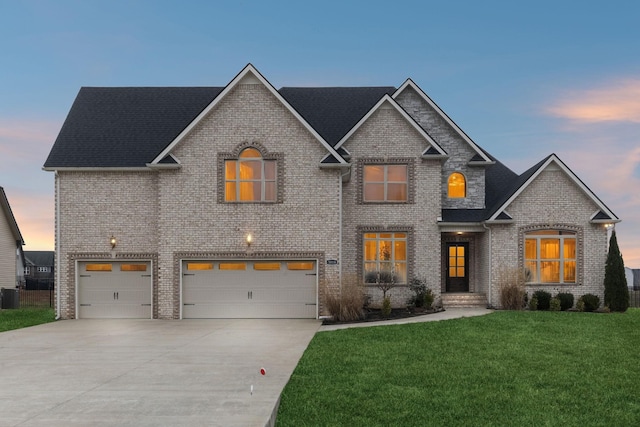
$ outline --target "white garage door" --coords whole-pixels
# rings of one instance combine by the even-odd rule
[[[152,318],[152,281],[150,263],[146,262],[78,262],[78,286],[79,318]]]
[[[315,261],[194,261],[183,261],[182,268],[183,279],[182,286],[183,318],[316,318],[316,287],[317,267]]]

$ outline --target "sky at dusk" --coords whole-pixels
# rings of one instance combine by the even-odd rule
[[[193,1],[127,0],[92,1],[0,0],[0,178],[26,243],[25,250],[54,250],[54,175],[41,169],[80,86],[225,86],[247,63],[251,63],[275,86],[399,86],[410,76],[474,141],[519,174],[549,154],[556,153],[623,222],[616,225],[618,240],[627,267],[640,268],[640,24],[640,1],[585,2],[581,1],[385,1]]]

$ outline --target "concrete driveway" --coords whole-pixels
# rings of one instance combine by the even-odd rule
[[[14,331],[0,333],[0,426],[239,426],[263,426],[271,422],[280,394],[309,342],[320,326],[317,320],[243,320],[67,320]],[[260,373],[261,367],[266,370],[265,376]]]

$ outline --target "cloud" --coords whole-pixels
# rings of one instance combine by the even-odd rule
[[[60,128],[60,123],[53,121],[30,119],[20,119],[0,118],[0,166],[5,167],[17,167],[16,162],[27,161],[32,161],[35,155],[42,164],[46,156],[54,141]]]
[[[601,87],[580,91],[568,91],[546,109],[547,113],[557,117],[578,121],[595,123],[602,122],[623,122],[640,123],[640,79],[622,79],[605,84]]]
[[[7,194],[12,210],[25,243],[24,250],[53,250],[54,246],[54,198],[53,193],[31,192],[27,194]]]

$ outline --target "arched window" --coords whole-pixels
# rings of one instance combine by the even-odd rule
[[[225,160],[225,201],[230,202],[275,202],[277,197],[276,186],[276,172],[277,162],[274,160],[265,160],[257,149],[249,147],[243,150],[237,160]]]
[[[454,172],[449,176],[448,181],[448,198],[466,198],[466,181],[464,175],[458,172]]]

